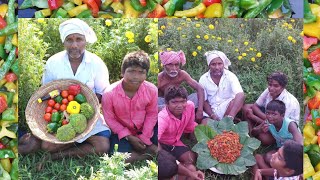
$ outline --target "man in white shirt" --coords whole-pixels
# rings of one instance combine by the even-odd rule
[[[204,116],[216,120],[220,120],[224,117],[229,117],[233,119],[241,109],[244,103],[245,96],[239,81],[235,74],[228,70],[228,66],[230,66],[231,62],[223,52],[214,50],[205,53],[207,63],[209,67],[209,71],[202,75],[199,82],[205,90]],[[202,123],[206,123],[205,119]]]
[[[268,87],[259,97],[254,104],[248,104],[244,105],[243,110],[243,115],[244,119],[248,121],[249,125],[249,129],[251,129],[255,126],[260,124],[266,120],[265,109],[268,103],[272,100],[279,100],[285,103],[286,109],[285,113],[285,117],[287,117],[293,120],[299,125],[300,113],[300,106],[298,100],[289,92],[285,88],[288,82],[287,76],[281,72],[274,72],[267,77]]]

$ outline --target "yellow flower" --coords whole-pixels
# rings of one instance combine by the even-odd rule
[[[255,58],[253,56],[251,59],[252,62],[255,62]]]
[[[151,43],[151,37],[152,36],[148,35],[144,38],[145,42],[149,43],[150,41]]]
[[[209,29],[213,30],[214,29],[214,25],[210,24],[209,27]]]
[[[242,56],[238,56],[238,60],[241,60],[243,57]]]
[[[155,18],[153,19],[156,24],[158,22],[158,18]]]
[[[167,51],[171,51],[173,49],[171,48],[167,48]]]
[[[183,38],[187,37],[185,36],[187,35],[182,35]]]
[[[262,55],[259,51],[256,55],[256,57],[261,57]]]
[[[197,56],[197,52],[195,51],[194,50],[192,54],[194,57]]]
[[[39,31],[38,34],[40,36],[42,36],[44,33],[41,31]]]
[[[215,21],[215,24],[218,24],[218,21]]]
[[[292,43],[296,43],[296,40],[294,39],[292,39]]]
[[[180,30],[183,28],[179,27],[177,29],[178,31],[182,31]]]
[[[240,24],[240,27],[244,27],[244,24]]]
[[[196,39],[197,37],[199,40],[200,36],[201,35],[196,35]]]
[[[158,55],[157,51],[154,55],[154,57],[157,61],[158,59]]]
[[[242,55],[244,58],[247,54],[246,53],[242,53]]]
[[[128,32],[125,32],[125,36],[129,39],[133,39],[134,37],[134,33],[130,31],[126,31]]]
[[[302,30],[300,34],[302,36],[304,36],[304,32]]]
[[[207,36],[206,34],[204,37],[205,40],[208,40],[209,38],[208,34]]]
[[[222,40],[222,38],[221,37],[217,37],[217,40]]]
[[[203,48],[201,46],[197,46],[197,48],[199,51]]]
[[[43,18],[38,18],[37,21],[39,23],[44,23],[45,21],[45,19]]]
[[[162,30],[166,28],[167,27],[163,25],[160,27]]]
[[[286,22],[282,25],[287,26],[288,26],[288,23]]]
[[[194,20],[198,20],[197,16],[196,18],[195,16]]]
[[[185,20],[190,22],[192,20],[189,18],[185,18],[187,19]]]
[[[164,34],[162,30],[158,30],[158,34],[161,35],[163,35]]]
[[[227,42],[231,43],[233,41],[229,39]]]
[[[293,19],[290,20],[292,23],[296,21]]]
[[[200,27],[200,24],[196,24],[196,27]]]
[[[238,52],[239,51],[237,47],[235,50],[235,52]]]
[[[108,27],[112,25],[112,21],[108,19],[108,20],[105,21],[105,25],[108,26]]]
[[[244,43],[244,45],[248,46],[246,45],[250,44],[246,41]]]
[[[250,51],[253,51],[253,48],[249,48]]]
[[[128,40],[129,43],[133,43],[134,41],[134,39],[130,38]]]
[[[290,41],[292,41],[293,37],[292,36],[288,36],[287,40],[288,39]]]
[[[215,36],[211,36],[213,40],[214,39],[217,38]]]

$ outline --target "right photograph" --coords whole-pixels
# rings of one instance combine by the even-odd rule
[[[303,58],[302,53],[303,19],[189,19],[185,19],[159,19],[158,26],[159,59],[158,92],[158,139],[159,143],[158,172],[159,179],[181,178],[202,179],[282,179],[286,178],[295,179],[302,178],[303,170],[303,146],[307,140],[303,138],[304,112],[303,93],[300,88],[303,81],[303,72],[309,70]]]

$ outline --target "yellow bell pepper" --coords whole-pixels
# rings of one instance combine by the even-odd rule
[[[88,8],[87,4],[83,4],[83,5],[76,6],[76,7],[68,11],[68,14],[71,16],[69,17],[74,17],[78,15],[85,10],[89,9]]]
[[[18,47],[18,37],[16,32],[13,36],[11,43],[15,46]]]
[[[111,6],[115,13],[119,13],[123,14],[124,8],[124,7],[120,1],[116,2],[113,2],[111,5]]]
[[[303,164],[303,178],[305,179],[309,177],[314,175],[315,173],[314,169],[307,154],[304,153]]]
[[[7,103],[7,97],[6,93],[2,92],[0,92],[0,96],[3,96],[5,99]]]
[[[205,18],[220,18],[222,15],[222,5],[219,3],[214,3],[212,4],[206,8],[204,15]]]
[[[124,0],[124,11],[123,18],[138,18],[140,14],[140,12],[135,10],[131,5],[130,2],[130,0]]]
[[[4,18],[6,14],[8,9],[8,5],[6,4],[1,4],[0,7],[0,15],[3,19]]]
[[[316,15],[318,19],[319,16],[320,18],[320,6],[316,4],[310,4],[310,6],[312,14]]]
[[[46,9],[44,9],[40,10],[44,17],[47,17],[51,15],[52,13],[50,9],[48,8]]]
[[[320,171],[317,172],[312,176],[313,180],[320,180]]]
[[[201,3],[195,7],[191,9],[180,11],[176,11],[174,14],[174,16],[179,17],[194,17],[204,12],[205,12],[206,8],[206,6],[202,3]]]
[[[1,80],[0,81],[0,88],[2,86],[7,82],[5,78]]]
[[[4,86],[6,87],[8,91],[12,92],[16,92],[17,88],[17,86],[13,83],[15,82],[7,82]]]
[[[80,111],[80,104],[76,101],[70,101],[67,107],[67,112],[70,114],[78,114]]]
[[[308,58],[308,51],[304,50],[303,53],[303,58]]]
[[[109,14],[103,14],[98,17],[103,18],[111,19],[114,17]]]
[[[109,6],[113,1],[114,0],[105,0],[105,2],[103,3],[105,6]]]
[[[82,0],[73,0],[73,3],[77,5],[82,5]]]
[[[316,172],[317,171],[320,171],[320,163],[318,163],[315,167]]]
[[[310,143],[312,144],[316,144],[318,140],[318,136],[315,136],[312,138]]]
[[[5,159],[1,159],[0,161],[3,168],[5,170],[8,172],[12,171],[11,170],[11,163],[9,158],[3,158]]]
[[[304,24],[303,29],[304,35],[305,35],[318,38],[319,40],[320,38],[320,18],[317,18],[317,21],[313,23]]]
[[[304,138],[305,137],[310,139],[314,139],[313,138],[315,135],[315,130],[312,126],[311,123],[307,123],[303,129]]]
[[[4,44],[6,39],[6,36],[0,36],[0,44]]]

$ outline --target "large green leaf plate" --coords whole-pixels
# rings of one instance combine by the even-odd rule
[[[236,124],[234,124],[231,118],[226,117],[219,121],[209,120],[207,125],[198,125],[195,129],[195,135],[198,142],[192,149],[194,152],[198,153],[197,166],[198,168],[203,170],[210,169],[218,173],[223,174],[238,175],[243,173],[247,170],[249,166],[257,164],[253,155],[253,151],[260,147],[261,142],[255,138],[249,137],[248,123],[244,121]],[[221,134],[224,130],[228,131],[232,131],[238,133],[240,137],[240,142],[243,146],[240,157],[232,164],[220,163],[215,159],[211,155],[207,145],[207,142],[218,134]]]

